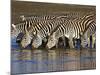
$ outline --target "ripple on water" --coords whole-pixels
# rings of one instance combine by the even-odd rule
[[[11,56],[12,60],[11,58],[12,73],[27,73],[32,72],[30,73],[43,72],[58,71],[65,71],[76,70],[91,69],[95,69],[96,67],[96,54],[95,56],[96,50],[72,50],[74,49],[70,50],[66,49],[67,50],[61,49],[57,49],[49,50],[41,49],[43,50],[39,49],[30,50],[28,49],[21,49],[23,50],[18,49],[16,50],[12,50],[11,52]]]

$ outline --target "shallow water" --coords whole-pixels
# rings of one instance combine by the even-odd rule
[[[14,74],[21,73],[19,74],[26,73],[30,73],[45,72],[60,71],[80,70],[95,69],[96,67],[96,53],[95,49],[94,49],[88,50],[90,49],[79,50],[71,49],[73,50],[66,49],[62,49],[46,50],[42,49],[44,50],[37,49],[33,50],[17,50],[13,49],[11,52],[11,73]]]

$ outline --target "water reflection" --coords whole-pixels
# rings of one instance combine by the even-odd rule
[[[96,63],[95,63],[96,61],[95,50],[62,50],[64,49],[60,50],[59,49],[55,50],[41,50],[37,49],[39,50],[12,50],[11,53],[12,51],[11,56],[11,70],[12,74],[21,73],[29,73],[44,72],[59,71],[63,71],[76,70],[91,69],[95,69],[96,67]]]

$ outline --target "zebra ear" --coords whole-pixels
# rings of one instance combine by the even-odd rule
[[[21,15],[20,17],[22,20],[23,21],[27,20],[26,19],[24,15]]]
[[[13,29],[16,29],[16,25],[13,24],[11,25]]]
[[[48,36],[50,36],[50,33],[48,33]]]

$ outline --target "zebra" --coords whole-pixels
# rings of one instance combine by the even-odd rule
[[[58,40],[59,38],[64,36],[68,38],[70,38],[72,37],[66,34],[74,33],[70,35],[74,36],[75,33],[73,32],[76,30],[72,29],[72,25],[70,23],[72,22],[69,20],[65,20],[67,21],[63,24],[59,26],[58,27],[57,29],[52,32],[54,33],[51,33],[48,39],[48,43],[47,43],[46,47],[50,49],[51,48],[57,44],[58,42]],[[71,38],[70,42],[70,46],[72,49],[73,45],[71,41],[73,40]],[[68,30],[68,31],[67,32],[67,30]],[[70,31],[71,31],[71,32],[70,33]]]
[[[23,21],[21,21],[17,24],[12,24],[11,27],[11,37],[14,38],[15,38],[21,33],[25,34],[26,30],[28,31],[30,28],[31,27],[36,24],[33,24],[39,22],[42,20],[46,20],[55,18],[55,16],[49,16],[51,15],[45,16],[36,16],[28,17],[24,17],[23,15],[21,16],[20,16],[22,20]],[[21,38],[22,38],[22,37],[21,36]],[[18,38],[18,40],[19,40],[19,39]]]
[[[32,21],[35,20],[33,21],[44,19],[44,20],[48,20],[56,18],[58,15],[46,15],[36,16],[38,15],[32,16],[27,16],[29,17],[22,15],[19,17],[23,20],[21,21],[32,20]]]
[[[58,15],[55,17],[54,15],[53,18],[52,17],[49,17],[49,19],[45,17],[43,17],[46,18],[46,20],[50,20],[50,19],[56,19],[56,17],[58,18],[65,18],[65,19],[74,19],[78,17],[83,15],[83,13],[79,13],[79,12],[73,12],[73,13],[70,13],[69,12],[66,15],[63,15],[63,16],[61,15],[60,16]],[[28,44],[25,46],[24,40],[26,42],[26,40],[23,38],[24,41],[22,41],[22,43],[23,45],[22,46],[26,47]],[[38,26],[41,27],[42,26],[45,27],[42,25],[41,24],[39,25],[39,24],[37,24],[38,26],[37,27],[35,26],[36,27],[36,30],[39,30],[39,29],[37,29],[38,28]],[[37,41],[40,40],[41,38],[39,38],[40,35],[37,36]],[[28,20],[31,20],[32,22],[33,18],[32,17],[31,18],[28,17]],[[27,20],[24,16],[22,16],[23,18],[22,19]],[[48,29],[44,29],[44,31],[48,31]],[[24,37],[27,37],[27,35],[24,36]],[[53,28],[55,28],[57,25],[55,27],[52,28],[53,31]],[[49,24],[50,26],[52,26],[52,24],[51,25]],[[34,31],[34,33],[36,32]],[[54,26],[54,23],[53,23]],[[48,33],[49,36],[49,33]],[[27,41],[28,42],[28,40]],[[47,16],[48,17],[48,16]],[[41,21],[41,20],[40,20]],[[39,22],[38,22],[39,23]],[[58,22],[59,23],[59,22]],[[47,24],[48,25],[48,24]],[[34,28],[33,28],[34,29]],[[43,35],[43,34],[42,34]],[[41,41],[42,41],[42,40]],[[30,42],[30,41],[29,41]],[[37,43],[37,42],[36,42]],[[35,43],[34,43],[35,44]]]
[[[24,21],[28,21],[28,23],[27,23],[28,25],[26,27],[30,27],[33,26],[34,23],[36,24],[37,23],[41,22],[41,18],[40,18],[39,17],[37,18],[36,16],[34,20],[34,17],[26,19]],[[67,17],[68,18],[69,15]],[[30,29],[28,29],[29,31]],[[35,26],[37,28],[37,27]],[[36,33],[34,32],[36,34]],[[43,17],[43,16],[42,16]],[[66,17],[66,16],[65,17]],[[73,17],[73,16],[72,16]],[[43,19],[43,18],[42,18]],[[54,19],[54,18],[53,18]],[[54,27],[53,27],[54,28]],[[52,29],[53,30],[53,29]]]
[[[11,37],[14,38],[18,36],[18,34],[22,32],[23,34],[26,30],[26,27],[25,26],[29,27],[27,26],[27,22],[21,22],[23,23],[13,24],[11,26],[12,30],[11,28]]]
[[[60,16],[58,15],[44,15],[36,16],[26,17],[23,15],[22,15],[19,17],[23,20],[21,22],[17,24],[13,24],[11,25],[12,29],[11,34],[13,35],[11,36],[17,37],[20,32],[24,32],[25,30],[25,26],[26,26],[27,31],[29,27],[30,28],[32,24],[33,27],[33,23],[36,23],[41,21],[42,20],[46,20],[55,19],[55,18]],[[75,12],[71,13],[73,12],[70,13],[69,11],[68,13],[61,15],[63,14],[60,14],[61,18],[63,15],[63,17],[68,18],[72,18],[72,19],[76,18],[81,15],[83,14],[81,12],[81,14],[77,12],[73,13]],[[27,27],[28,27],[28,28],[27,29]]]
[[[42,40],[46,38],[50,33],[55,28],[61,24],[64,23],[64,19],[60,19],[57,17],[57,19],[52,19],[52,20],[42,20],[39,23],[36,23],[36,25],[35,26],[31,27],[30,31],[26,33],[26,35],[24,35],[24,37],[22,38],[22,42],[21,42],[22,47],[24,47],[24,48],[29,45],[28,44],[30,44],[33,37],[36,36],[36,39],[35,40],[33,40],[32,47],[38,48],[42,44]],[[35,42],[39,40],[39,42]],[[27,44],[26,42],[28,42]],[[31,38],[28,38],[31,37]],[[27,39],[26,38],[27,38]],[[36,40],[37,39],[37,40]],[[35,45],[36,44],[36,45]],[[38,44],[38,45],[37,45]]]
[[[73,20],[66,20],[66,24],[65,22],[62,26],[61,24],[57,29],[53,31],[48,40],[48,42],[46,46],[48,47],[46,48],[50,48],[49,49],[56,45],[59,37],[65,36],[65,37],[69,38],[69,42],[70,48],[74,48],[72,39],[75,38],[80,39],[83,34],[85,31],[85,29],[86,31],[88,27],[91,26],[92,21],[93,22],[95,22],[95,14],[86,14],[86,15],[80,18],[77,18]]]
[[[90,48],[94,48],[94,44],[96,44],[96,26],[95,22],[93,23],[92,23],[86,31],[85,33],[84,31],[84,34],[82,38],[82,45],[84,48],[87,44],[89,48],[90,45]],[[92,44],[92,45],[89,44],[93,43]]]

